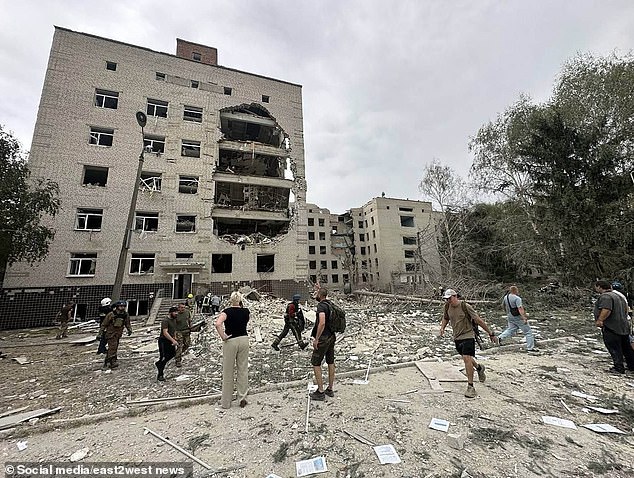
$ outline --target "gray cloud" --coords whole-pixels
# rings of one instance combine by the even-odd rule
[[[580,51],[606,55],[614,50],[628,52],[633,46],[634,3],[629,0],[595,1],[534,0],[521,2],[424,0],[389,2],[372,0],[310,2],[285,0],[258,2],[242,0],[208,2],[195,0],[185,3],[172,1],[49,2],[29,1],[5,3],[0,21],[0,122],[15,132],[25,146],[29,146],[53,32],[53,24],[170,53],[174,52],[176,37],[218,47],[221,65],[303,84],[305,149],[307,161],[308,200],[337,212],[360,205],[383,192],[392,197],[419,198],[417,186],[423,166],[436,157],[466,176],[471,160],[466,146],[481,125],[498,115],[523,92],[539,100],[547,98],[562,63]]]

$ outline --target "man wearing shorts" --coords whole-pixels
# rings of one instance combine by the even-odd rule
[[[336,339],[335,335],[330,329],[328,325],[330,314],[329,302],[327,298],[328,291],[324,288],[320,288],[317,292],[316,298],[319,302],[317,306],[316,317],[316,321],[311,333],[313,340],[313,350],[311,358],[311,363],[313,367],[315,376],[315,381],[318,387],[316,391],[310,394],[311,399],[323,401],[326,394],[330,397],[334,397],[334,393],[333,389],[335,372],[334,357],[334,347]],[[324,358],[328,366],[328,388],[324,389],[323,385],[322,366]]]
[[[475,398],[477,395],[473,385],[474,370],[477,371],[480,383],[486,381],[485,366],[477,363],[475,359],[475,335],[472,323],[476,323],[484,329],[489,335],[492,342],[496,342],[492,331],[471,306],[458,298],[456,291],[452,289],[447,289],[442,296],[446,302],[443,318],[441,322],[440,335],[442,338],[447,325],[451,324],[456,349],[463,359],[468,380],[468,386],[464,397],[471,398]]]

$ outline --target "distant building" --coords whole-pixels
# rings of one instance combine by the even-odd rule
[[[217,49],[177,39],[177,55],[170,54],[56,27],[33,138],[29,163],[33,176],[52,179],[60,184],[62,208],[51,224],[57,233],[47,258],[34,266],[18,263],[7,270],[0,299],[0,328],[49,324],[59,306],[69,299],[75,300],[79,317],[95,317],[99,300],[111,295],[140,153],[145,152],[133,233],[124,277],[122,298],[129,301],[131,314],[146,315],[153,295],[176,299],[205,292],[226,293],[243,281],[263,290],[290,297],[307,278],[302,86],[217,65]],[[142,136],[135,117],[137,110],[147,114],[148,120]]]
[[[342,290],[348,281],[353,287],[369,287],[381,290],[412,289],[438,275],[439,261],[435,240],[435,223],[431,203],[403,199],[376,197],[361,207],[351,209],[343,214],[337,215],[314,204],[307,204],[308,258],[309,279],[313,282],[318,282],[333,290]]]

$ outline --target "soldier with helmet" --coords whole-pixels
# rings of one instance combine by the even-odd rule
[[[285,338],[289,331],[291,330],[301,350],[305,349],[308,343],[302,340],[302,332],[305,326],[305,319],[299,303],[301,297],[298,293],[292,296],[292,302],[288,304],[284,316],[285,324],[282,332],[274,341],[271,345],[272,348],[278,351],[280,350],[279,345],[281,341]]]
[[[121,300],[114,303],[114,310],[106,315],[101,325],[97,338],[100,339],[104,334],[107,342],[107,353],[103,368],[105,369],[118,367],[117,354],[120,339],[123,333],[123,328],[126,327],[129,336],[132,332],[129,315],[126,310],[126,302]]]
[[[98,310],[98,322],[100,327],[108,313],[112,312],[112,302],[110,298],[105,298],[101,300],[100,306]],[[102,336],[99,343],[97,354],[106,354],[107,351],[106,346],[106,340],[105,336]]]

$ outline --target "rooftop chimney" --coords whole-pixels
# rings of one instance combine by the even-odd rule
[[[179,57],[195,61],[209,65],[217,65],[217,48],[206,46],[191,42],[177,38],[177,44],[176,55]]]

